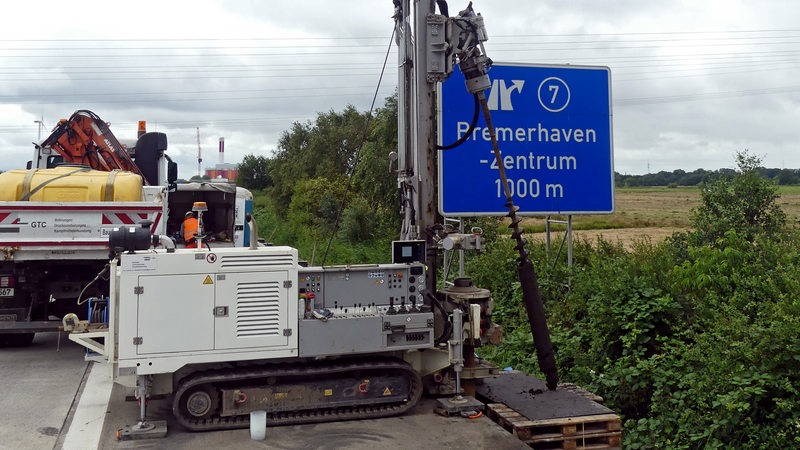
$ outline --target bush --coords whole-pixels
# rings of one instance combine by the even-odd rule
[[[607,405],[622,414],[624,421],[623,448],[731,448],[776,449],[800,447],[800,308],[800,238],[794,230],[786,229],[785,215],[776,205],[776,194],[770,182],[754,172],[758,160],[739,153],[739,171],[708,183],[695,218],[695,230],[677,234],[657,245],[641,240],[629,250],[605,241],[578,242],[575,249],[575,265],[570,272],[561,261],[553,263],[543,259],[543,244],[532,245],[561,380],[579,383],[604,397]],[[495,319],[509,330],[505,343],[481,352],[498,364],[537,373],[534,351],[514,274],[514,251],[508,238],[492,243],[470,268],[481,286],[491,287],[497,305]]]
[[[693,213],[693,235],[696,245],[712,244],[730,230],[735,230],[750,240],[759,233],[774,233],[783,229],[787,222],[786,215],[777,202],[779,195],[776,186],[759,172],[761,162],[759,158],[749,155],[747,150],[736,154],[738,172],[733,173],[723,172],[704,185],[701,189],[702,204]]]

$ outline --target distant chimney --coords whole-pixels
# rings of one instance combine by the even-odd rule
[[[220,165],[224,164],[224,137],[220,137],[219,140],[219,163]]]

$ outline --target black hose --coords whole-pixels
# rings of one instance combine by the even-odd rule
[[[94,279],[89,282],[81,291],[78,296],[77,301],[77,306],[82,306],[87,300],[82,302],[81,299],[83,295],[90,286],[96,282],[105,275],[108,275],[110,272],[110,264],[105,264],[104,266]]]
[[[432,305],[436,306],[439,310],[442,316],[444,322],[444,326],[442,332],[440,336],[436,337],[434,342],[436,346],[446,341],[452,331],[452,324],[449,319],[449,316],[444,307],[438,299],[432,294],[427,290],[425,294],[430,301]]]
[[[448,17],[449,17],[449,11],[447,3],[445,0],[436,0],[439,10],[441,15]]]
[[[478,95],[474,93],[474,112],[472,120],[470,127],[467,132],[458,139],[458,140],[451,144],[442,146],[438,145],[435,147],[439,150],[447,150],[452,149],[464,143],[470,137],[476,126],[478,121],[480,109],[480,101]]]

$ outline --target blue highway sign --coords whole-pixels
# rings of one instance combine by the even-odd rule
[[[523,215],[580,214],[612,213],[614,209],[614,182],[610,71],[607,67],[522,65],[495,63],[489,73],[493,85],[486,93],[502,156],[502,161],[515,202]],[[506,215],[505,196],[488,131],[482,113],[475,128],[470,132],[475,100],[466,90],[463,76],[457,69],[441,87],[439,102],[440,145],[448,145],[468,134],[466,142],[452,149],[439,151],[439,211],[446,216]]]

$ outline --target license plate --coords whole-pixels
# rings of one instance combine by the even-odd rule
[[[17,315],[15,314],[0,314],[0,322],[5,321],[16,321],[17,319]]]
[[[0,288],[0,297],[13,297],[14,295],[14,288]]]

